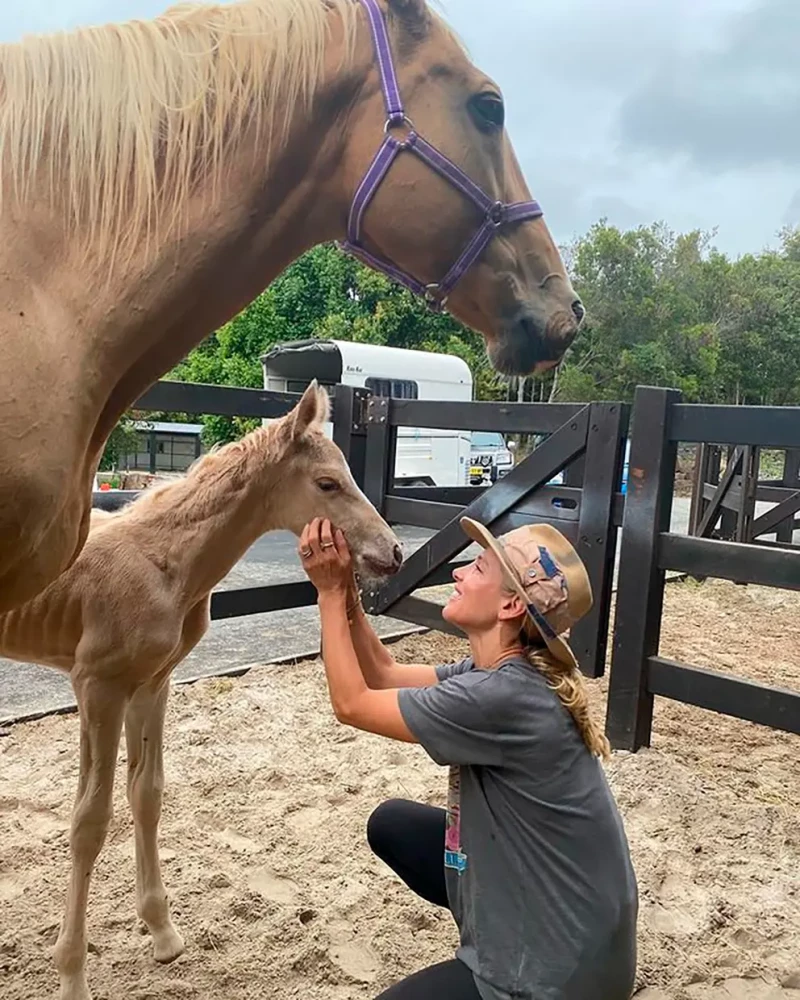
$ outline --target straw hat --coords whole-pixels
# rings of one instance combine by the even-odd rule
[[[483,524],[463,516],[459,522],[465,533],[484,548],[491,549],[499,559],[508,583],[524,602],[529,616],[554,656],[563,663],[578,668],[575,656],[562,635],[589,611],[593,602],[590,580],[583,564],[573,546],[558,530],[547,524],[526,525],[495,538]]]

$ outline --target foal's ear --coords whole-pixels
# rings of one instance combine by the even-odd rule
[[[319,427],[328,420],[330,413],[330,402],[327,392],[318,385],[315,378],[305,391],[299,402],[293,411],[294,415],[291,426],[291,434],[294,439],[300,438],[312,427]]]

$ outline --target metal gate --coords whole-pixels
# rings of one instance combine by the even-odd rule
[[[617,533],[625,504],[620,491],[623,445],[627,431],[628,407],[619,403],[565,404],[530,404],[431,402],[372,398],[367,403],[364,491],[389,522],[435,529],[437,533],[409,557],[399,574],[379,589],[365,594],[365,610],[457,634],[461,634],[442,620],[439,604],[413,595],[419,589],[448,581],[459,562],[452,561],[471,544],[458,525],[462,514],[486,524],[496,534],[524,524],[546,522],[557,528],[574,544],[589,573],[595,598],[592,609],[573,631],[570,642],[584,673],[595,678],[604,672]],[[487,488],[392,488],[396,431],[401,426],[514,432],[546,436],[540,445],[502,480]],[[566,485],[549,485],[552,478],[564,470]]]

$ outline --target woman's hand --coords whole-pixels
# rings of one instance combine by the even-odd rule
[[[370,732],[413,743],[416,739],[407,726],[400,710],[397,689],[371,690],[367,684],[356,653],[346,607],[348,593],[354,582],[351,556],[343,532],[333,528],[328,519],[315,518],[304,528],[297,548],[308,576],[318,591],[322,642],[322,653],[332,706],[339,721]]]
[[[342,531],[333,527],[328,519],[315,518],[304,528],[299,541],[298,550],[305,571],[319,593],[339,593],[346,595],[355,589],[354,575],[351,555]]]

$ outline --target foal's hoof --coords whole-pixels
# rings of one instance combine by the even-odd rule
[[[179,957],[185,951],[185,943],[181,935],[171,926],[153,935],[153,956],[155,961],[161,963],[170,963]]]

